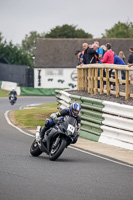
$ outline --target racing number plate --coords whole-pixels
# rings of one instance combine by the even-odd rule
[[[69,123],[67,130],[71,132],[72,132],[72,135],[74,133],[75,129],[75,127],[70,124]]]

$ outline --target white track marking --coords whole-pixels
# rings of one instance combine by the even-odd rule
[[[133,166],[129,164],[123,163],[122,162],[113,160],[102,156],[98,155],[94,153],[89,152],[81,149],[79,149],[76,147],[70,146],[69,148],[79,151],[83,153],[91,155],[95,157],[100,158],[104,160],[106,160],[114,163],[128,167],[133,168]]]
[[[133,168],[133,166],[129,164],[123,163],[122,162],[113,160],[102,156],[98,155],[94,153],[89,152],[78,148],[77,147],[69,146],[69,148],[80,152],[83,153],[94,156],[95,157],[105,160],[111,162],[124,166],[131,168]],[[6,111],[4,115],[9,125],[10,125],[18,130],[24,134],[31,137],[35,137],[35,136],[24,131],[16,126],[12,124],[8,117],[8,113],[11,111],[9,110],[7,111]]]

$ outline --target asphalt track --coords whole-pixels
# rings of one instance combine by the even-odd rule
[[[35,199],[44,200],[82,200],[133,200],[133,168],[108,161],[92,155],[88,154],[69,148],[64,151],[62,155],[57,161],[53,162],[49,160],[47,155],[43,154],[37,158],[31,156],[29,152],[30,146],[33,140],[33,137],[27,136],[8,124],[3,114],[8,110],[13,110],[18,109],[22,106],[32,103],[42,103],[55,101],[55,98],[51,97],[21,97],[14,106],[11,106],[6,98],[0,98],[0,200],[37,200]]]

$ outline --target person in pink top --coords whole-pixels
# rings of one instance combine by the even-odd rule
[[[102,61],[102,63],[114,64],[114,53],[111,48],[111,44],[109,43],[106,44],[107,50],[104,55],[101,61]]]
[[[104,64],[105,63],[111,64],[114,64],[114,53],[111,48],[111,44],[109,43],[107,43],[106,46],[107,50],[104,55],[102,59],[101,58],[101,62]],[[109,76],[111,79],[111,74],[112,70],[110,68],[109,70]],[[103,76],[106,77],[106,72],[104,68],[103,72]],[[103,81],[104,89],[106,89],[106,83],[107,82]],[[110,85],[111,83],[111,90],[113,90],[113,86],[111,82]]]

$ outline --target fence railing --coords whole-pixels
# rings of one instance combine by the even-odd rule
[[[86,64],[88,65],[77,66],[78,76],[78,80],[77,89],[79,90],[88,91],[88,93],[95,94],[99,93],[101,94],[106,93],[107,95],[112,94],[116,95],[116,97],[123,96],[125,96],[125,100],[126,100],[130,97],[133,97],[133,93],[131,93],[130,89],[130,85],[133,85],[133,80],[129,80],[129,71],[133,71],[133,67],[128,67],[128,65],[124,65],[106,64]],[[121,72],[121,70],[125,70],[125,80],[122,80],[118,72]],[[109,69],[111,69],[115,71],[115,78],[109,77]],[[110,82],[113,82],[115,86],[115,89],[113,90],[110,89]],[[120,87],[118,87],[122,84],[124,84],[123,87],[125,87],[125,91],[120,91]],[[103,81],[107,82],[106,83],[106,87],[107,89],[105,90],[103,85]],[[105,77],[103,77],[103,69],[105,69],[106,70]],[[99,72],[99,77],[98,74],[98,70]],[[99,80],[99,85],[98,83]]]

